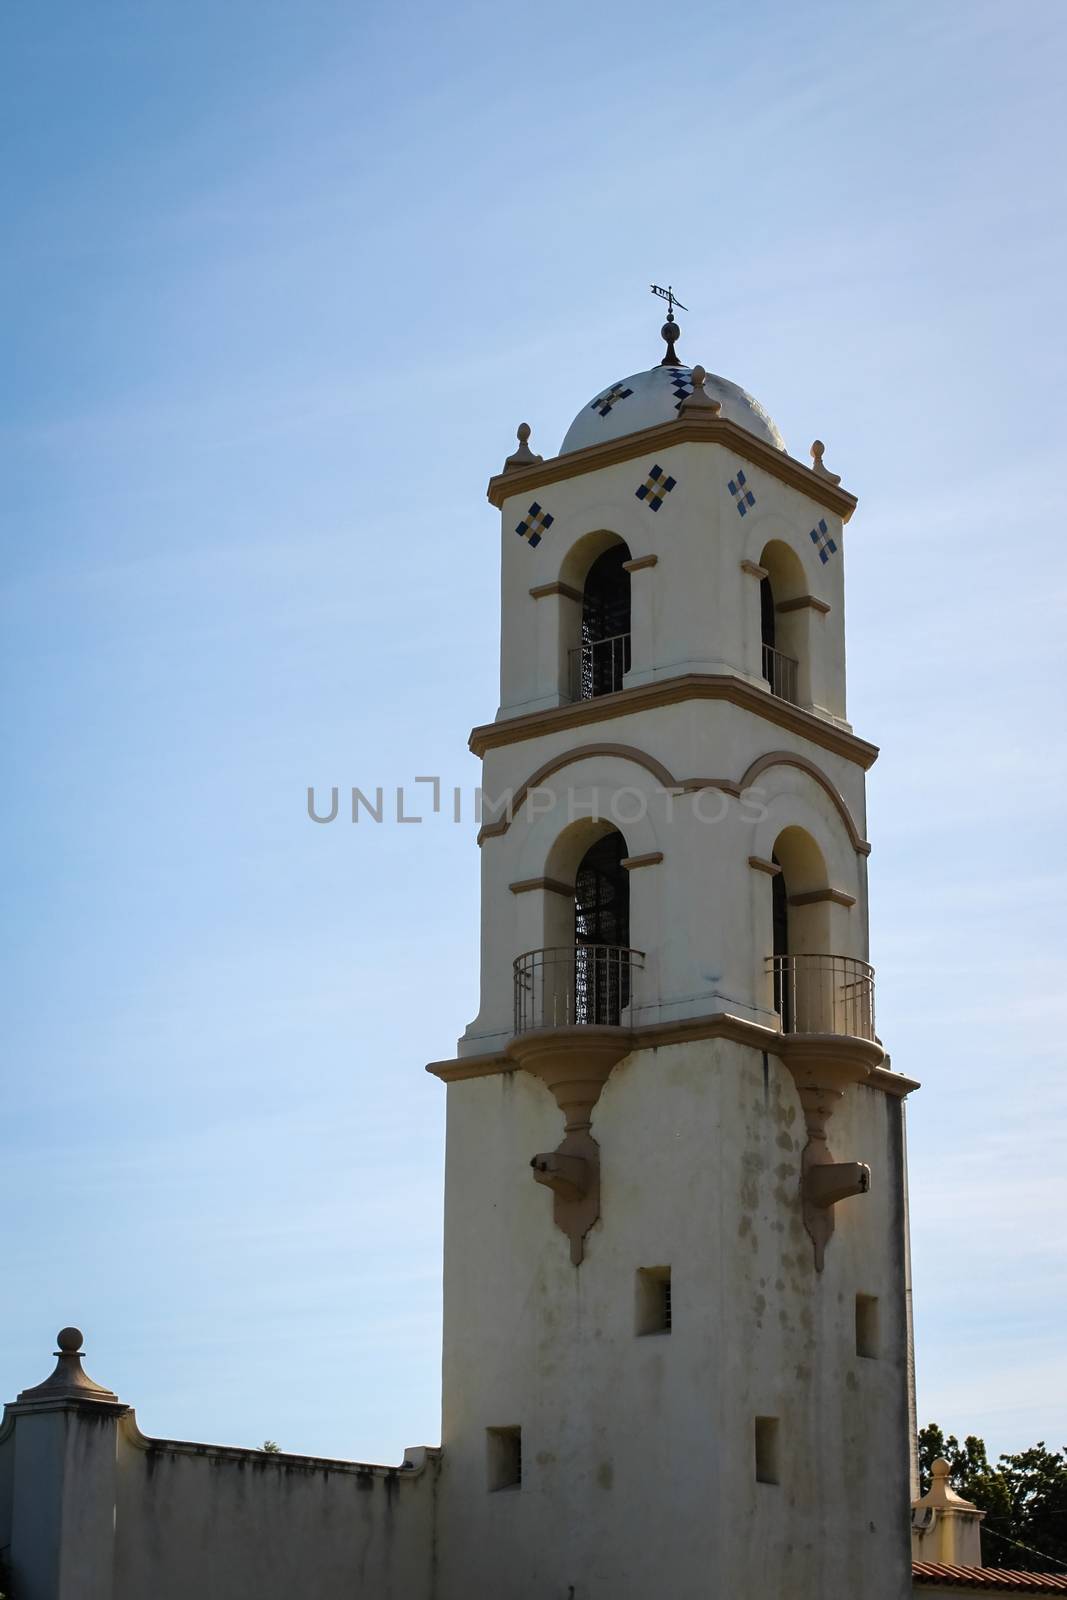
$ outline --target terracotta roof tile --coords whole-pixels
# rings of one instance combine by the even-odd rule
[[[937,1563],[913,1562],[913,1581],[917,1583],[963,1587],[1011,1592],[1048,1593],[1067,1592],[1067,1573],[1038,1573],[986,1567],[956,1567]]]

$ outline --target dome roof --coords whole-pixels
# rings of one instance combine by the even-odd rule
[[[692,391],[691,368],[682,365],[656,366],[648,371],[637,373],[605,388],[580,411],[569,428],[560,449],[561,455],[676,419],[680,402]],[[755,399],[730,381],[708,372],[704,392],[722,403],[721,415],[777,449],[785,451],[785,443],[774,422]]]

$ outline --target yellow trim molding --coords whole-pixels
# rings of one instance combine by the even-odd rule
[[[664,860],[663,851],[656,851],[637,856],[623,858],[621,862],[622,867],[630,872],[645,867],[660,864]]]
[[[609,441],[491,477],[486,494],[490,502],[500,509],[511,496],[524,497],[546,485],[654,453],[675,445],[693,442],[721,445],[795,489],[819,505],[849,521],[856,506],[856,497],[794,458],[759,439],[725,417],[690,409],[676,419]]]
[[[845,1036],[790,1034],[725,1013],[714,1014],[667,1023],[645,1025],[629,1030],[611,1030],[625,1034],[629,1052],[721,1037],[775,1055],[788,1066],[790,1058],[796,1056],[798,1064],[815,1052],[819,1058],[839,1066],[851,1063],[861,1070],[865,1085],[901,1099],[921,1086],[918,1081],[891,1071],[884,1066],[885,1054],[879,1043]],[[424,1070],[447,1083],[507,1073],[516,1070],[517,1063],[510,1044],[505,1051],[431,1062]]]
[[[825,773],[805,757],[786,751],[770,752],[756,759],[737,782],[725,778],[697,777],[677,780],[661,762],[636,747],[604,743],[583,745],[557,755],[540,767],[514,791],[504,816],[496,821],[482,825],[476,842],[505,834],[531,788],[536,788],[547,778],[566,767],[591,757],[615,756],[632,762],[650,773],[663,788],[680,794],[713,787],[738,798],[765,771],[776,765],[791,766],[809,775],[830,798],[843,822],[853,847],[858,854],[869,855],[872,846],[860,835],[842,795]]]
[[[584,701],[524,714],[473,728],[468,745],[474,755],[482,757],[488,750],[670,704],[696,700],[724,701],[757,714],[764,720],[784,728],[868,770],[878,757],[878,747],[820,717],[771,694],[769,687],[762,688],[731,674],[687,674],[660,679]]]
[[[573,885],[568,885],[558,880],[542,877],[514,882],[509,885],[510,892],[517,895],[526,892],[537,891],[552,892],[569,898],[574,896],[575,890]]]
[[[830,888],[825,888],[788,896],[788,905],[799,907],[819,903],[830,902],[849,908],[856,904],[855,898],[843,892]]]
[[[828,614],[832,608],[828,603],[810,594],[807,594],[776,603],[775,609],[779,613],[787,613],[810,608],[822,614]]]
[[[529,591],[530,596],[535,599],[554,596],[561,596],[579,602],[583,600],[582,593],[571,586],[561,582],[551,582],[533,587]]]

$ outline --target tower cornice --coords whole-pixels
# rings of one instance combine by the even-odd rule
[[[878,757],[878,747],[813,713],[778,698],[739,677],[726,674],[685,674],[653,681],[591,699],[520,715],[473,728],[469,738],[469,749],[479,757],[496,748],[670,704],[696,700],[723,700],[750,712],[868,770]]]
[[[722,1038],[777,1056],[787,1065],[806,1066],[812,1059],[854,1069],[856,1079],[894,1098],[903,1098],[921,1087],[918,1081],[889,1069],[880,1042],[845,1036],[788,1034],[730,1013],[719,1012],[701,1016],[616,1030],[631,1052]],[[430,1062],[425,1067],[426,1072],[448,1083],[513,1072],[520,1063],[510,1045],[505,1050]]]
[[[686,411],[672,421],[528,465],[514,466],[490,479],[487,492],[488,500],[499,509],[512,495],[524,495],[547,484],[647,455],[653,447],[657,451],[672,445],[694,442],[722,445],[834,513],[847,523],[856,507],[857,498],[825,475],[761,440],[741,426],[721,416]]]

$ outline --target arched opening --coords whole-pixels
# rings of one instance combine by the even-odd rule
[[[776,696],[792,703],[799,703],[799,676],[804,644],[804,628],[799,607],[792,607],[791,603],[802,598],[807,590],[803,568],[794,551],[780,540],[768,542],[759,559],[765,573],[760,582],[762,674]]]
[[[629,852],[625,837],[607,822],[586,819],[566,828],[556,840],[544,867],[550,887],[545,890],[544,949],[528,952],[516,961],[516,1034],[540,1027],[560,1028],[581,1025],[619,1026],[632,997],[633,970],[641,957],[630,949],[630,874],[623,864]]]
[[[833,902],[825,859],[812,837],[800,827],[790,825],[779,834],[770,859],[777,870],[771,880],[773,1004],[785,1033],[838,1033],[873,1038],[873,977],[870,967],[859,959],[833,953],[831,934],[831,910]]]
[[[628,545],[608,535],[612,542],[594,554],[584,576],[581,589],[582,599],[578,638],[569,651],[569,689],[572,700],[588,699],[619,691],[631,662],[631,577],[624,564],[631,558]]]

